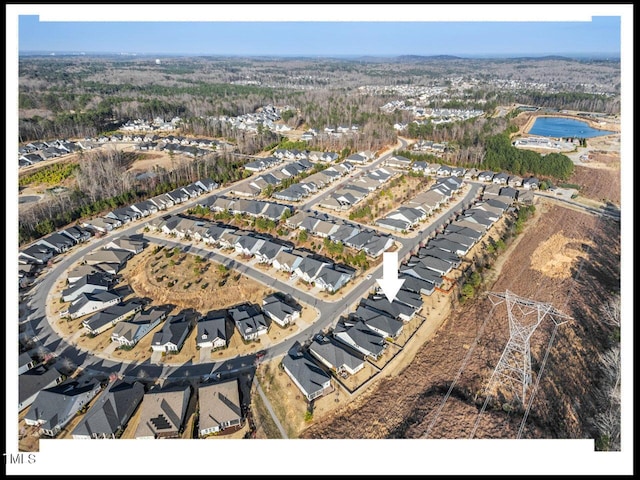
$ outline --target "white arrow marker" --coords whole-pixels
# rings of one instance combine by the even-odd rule
[[[377,282],[382,289],[389,302],[393,302],[397,294],[405,280],[398,278],[398,252],[383,252],[383,279],[376,279]]]

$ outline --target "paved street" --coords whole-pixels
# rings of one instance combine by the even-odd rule
[[[28,334],[38,338],[39,345],[54,353],[61,363],[83,367],[86,371],[98,374],[107,374],[112,371],[119,371],[128,376],[154,378],[158,377],[183,378],[212,375],[216,372],[228,373],[254,368],[255,354],[233,358],[223,358],[215,362],[203,362],[201,356],[195,364],[171,365],[161,364],[156,357],[141,363],[133,362],[123,365],[121,361],[114,361],[108,353],[83,351],[75,346],[73,341],[62,339],[52,327],[47,318],[45,304],[52,301],[50,293],[55,283],[71,265],[93,250],[100,248],[114,237],[130,235],[143,228],[150,220],[158,215],[181,213],[195,205],[199,199],[175,206],[170,212],[161,212],[131,225],[123,227],[101,238],[93,238],[85,245],[78,246],[71,252],[60,258],[31,290],[28,302],[30,312],[20,321],[26,321]],[[274,358],[287,352],[296,341],[303,343],[319,331],[335,323],[340,316],[345,314],[376,285],[376,279],[382,277],[382,264],[372,271],[370,279],[361,281],[347,293],[322,299],[314,292],[305,292],[251,266],[249,262],[245,263],[217,252],[153,235],[146,235],[150,241],[171,247],[178,246],[184,250],[224,264],[263,284],[289,294],[300,301],[317,309],[321,313],[315,323],[280,343],[267,348],[266,358]],[[407,256],[440,227],[453,212],[469,206],[478,195],[480,185],[470,184],[467,194],[453,202],[436,217],[414,237],[397,239],[400,245],[398,255],[399,261]],[[316,202],[324,195],[328,195],[332,190],[328,190],[308,201],[303,207]],[[376,168],[391,152],[387,153],[366,168]],[[212,193],[218,196],[227,193],[232,187],[228,187]],[[349,181],[348,176],[340,182]],[[404,147],[407,142],[401,141]]]

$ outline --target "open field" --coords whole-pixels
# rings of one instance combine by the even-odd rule
[[[139,260],[123,272],[123,276],[128,282],[139,297],[147,297],[157,304],[172,304],[184,309],[193,308],[202,313],[209,311],[233,306],[244,301],[261,304],[263,298],[271,292],[267,287],[238,273],[225,269],[220,265],[212,261],[179,251],[163,249],[155,253],[152,246],[137,256]]]

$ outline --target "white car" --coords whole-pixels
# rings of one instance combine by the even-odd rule
[[[370,280],[372,278],[372,274],[369,274],[366,276],[366,280]]]

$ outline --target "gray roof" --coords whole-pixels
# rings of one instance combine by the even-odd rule
[[[433,291],[436,286],[432,283],[427,281],[401,272],[397,278],[405,280],[402,286],[403,289],[409,290],[413,292],[419,293],[423,293],[429,296]]]
[[[130,301],[128,302],[111,306],[106,309],[95,314],[82,322],[86,326],[93,331],[97,330],[112,322],[116,319],[126,315],[132,313],[141,308],[141,304],[134,301]]]
[[[461,263],[461,259],[457,254],[441,249],[436,246],[429,246],[420,248],[418,253],[421,258],[425,256],[431,256],[452,263],[453,266],[456,267]]]
[[[455,223],[450,224],[445,228],[445,232],[450,233],[456,233],[463,236],[468,237],[474,240],[479,240],[483,235],[482,231],[475,230],[471,228],[462,226]]]
[[[463,245],[445,238],[442,236],[437,236],[436,238],[429,240],[428,245],[431,246],[436,246],[442,249],[453,253],[462,252],[466,253],[469,248]]]
[[[68,410],[74,406],[74,397],[85,394],[93,390],[98,386],[98,380],[91,378],[84,380],[68,380],[56,386],[40,391],[35,400],[24,417],[27,419],[42,422],[41,429],[52,429],[65,419],[70,412]]]
[[[366,244],[372,240],[375,234],[371,231],[365,231],[361,231],[357,234],[350,238],[346,241],[349,245],[359,249],[364,247]]]
[[[212,312],[212,314],[199,320],[196,325],[197,329],[197,335],[196,342],[198,343],[206,341],[210,341],[219,338],[226,342],[228,337],[226,331],[226,316],[224,312],[218,312],[216,313]]]
[[[306,395],[312,395],[322,391],[325,387],[326,383],[330,381],[330,376],[323,370],[310,358],[299,351],[299,344],[296,342],[290,351],[283,357],[282,364],[290,373],[302,387]]]
[[[361,299],[360,305],[364,306],[388,315],[395,319],[399,319],[400,315],[411,316],[414,314],[414,309],[406,305],[395,300],[391,302],[383,295],[371,298]]]
[[[509,207],[509,205],[496,199],[490,199],[486,201],[487,205],[497,208],[498,208],[504,211],[505,210]]]
[[[333,289],[337,289],[345,283],[353,276],[348,273],[341,271],[336,270],[328,267],[323,268],[320,272],[316,277],[316,279],[322,279],[325,284],[329,285]]]
[[[318,274],[320,270],[326,263],[307,257],[305,257],[299,265],[298,268],[304,273],[308,275],[313,278]]]
[[[403,326],[403,322],[394,318],[392,318],[385,314],[377,312],[366,307],[359,307],[360,315],[366,316],[366,318],[360,318],[367,326],[377,332],[381,332],[388,337],[394,337],[398,335]],[[358,317],[358,311],[356,311],[356,317]]]
[[[292,306],[276,298],[275,297],[272,301],[268,301],[268,303],[263,304],[262,308],[265,313],[272,318],[276,318],[282,320],[288,315],[294,314],[296,312],[300,312],[300,309],[293,308]],[[264,299],[267,301],[267,298]]]
[[[364,247],[365,252],[372,256],[376,256],[391,245],[394,243],[389,237],[380,235],[374,235],[370,240]]]
[[[466,214],[464,218],[468,221],[472,221],[481,225],[487,227],[491,226],[494,222],[489,213],[484,211],[475,209],[472,209],[464,213]]]
[[[388,218],[382,218],[376,221],[377,225],[401,231],[409,228],[410,223],[406,221],[398,219]]]
[[[243,335],[257,331],[269,327],[269,325],[265,317],[261,312],[259,308],[254,305],[248,304],[242,304],[233,308],[228,311],[238,329]]]
[[[19,368],[25,366],[29,365],[29,363],[34,362],[34,359],[26,352],[24,352],[18,356],[18,364]]]
[[[186,337],[185,335],[186,331],[192,327],[193,323],[192,313],[183,311],[176,315],[174,315],[165,321],[160,331],[155,333],[152,338],[152,345],[164,345],[168,343],[174,343],[179,349]]]
[[[365,363],[360,353],[328,337],[317,336],[309,348],[309,352],[317,358],[326,360],[329,364],[338,369],[346,365],[350,370],[355,370]]]
[[[73,300],[72,304],[69,306],[68,310],[70,314],[74,314],[81,310],[85,305],[91,302],[107,303],[117,299],[120,300],[122,297],[114,292],[110,291],[98,291],[91,293],[84,293],[80,294],[77,298]]]
[[[19,403],[23,402],[47,386],[62,375],[62,374],[53,367],[48,368],[43,365],[40,365],[19,375],[18,379],[19,389]]]
[[[436,272],[437,274],[444,275],[450,271],[453,267],[452,263],[444,259],[435,257],[433,256],[427,255],[419,259],[419,265],[432,270]]]
[[[75,241],[68,237],[68,236],[55,232],[41,239],[44,240],[58,248],[62,248],[74,246]]]
[[[343,242],[359,233],[360,229],[351,225],[344,225],[340,225],[337,231],[330,235],[331,240],[337,242],[341,241]]]
[[[384,351],[386,344],[383,337],[366,326],[364,322],[360,321],[352,325],[346,325],[343,323],[339,323],[333,331],[334,337],[338,340],[343,341],[340,336],[345,335],[350,337],[353,342],[364,350],[372,354],[377,357]]]
[[[72,432],[73,436],[78,435],[91,436],[112,435],[124,428],[144,396],[144,387],[140,382],[128,383],[118,378],[100,396]]]
[[[467,236],[462,234],[449,231],[445,231],[443,237],[450,241],[458,243],[464,246],[469,247],[473,246],[476,240]]]
[[[401,272],[411,275],[434,284],[436,286],[442,285],[443,281],[440,274],[435,271],[419,265],[412,267],[401,267]]]
[[[397,292],[395,301],[399,302],[409,306],[417,310],[421,307],[424,303],[420,294],[402,288]]]
[[[274,259],[280,251],[284,248],[283,246],[267,240],[263,245],[259,247],[258,252],[259,254],[264,256],[269,259]]]

